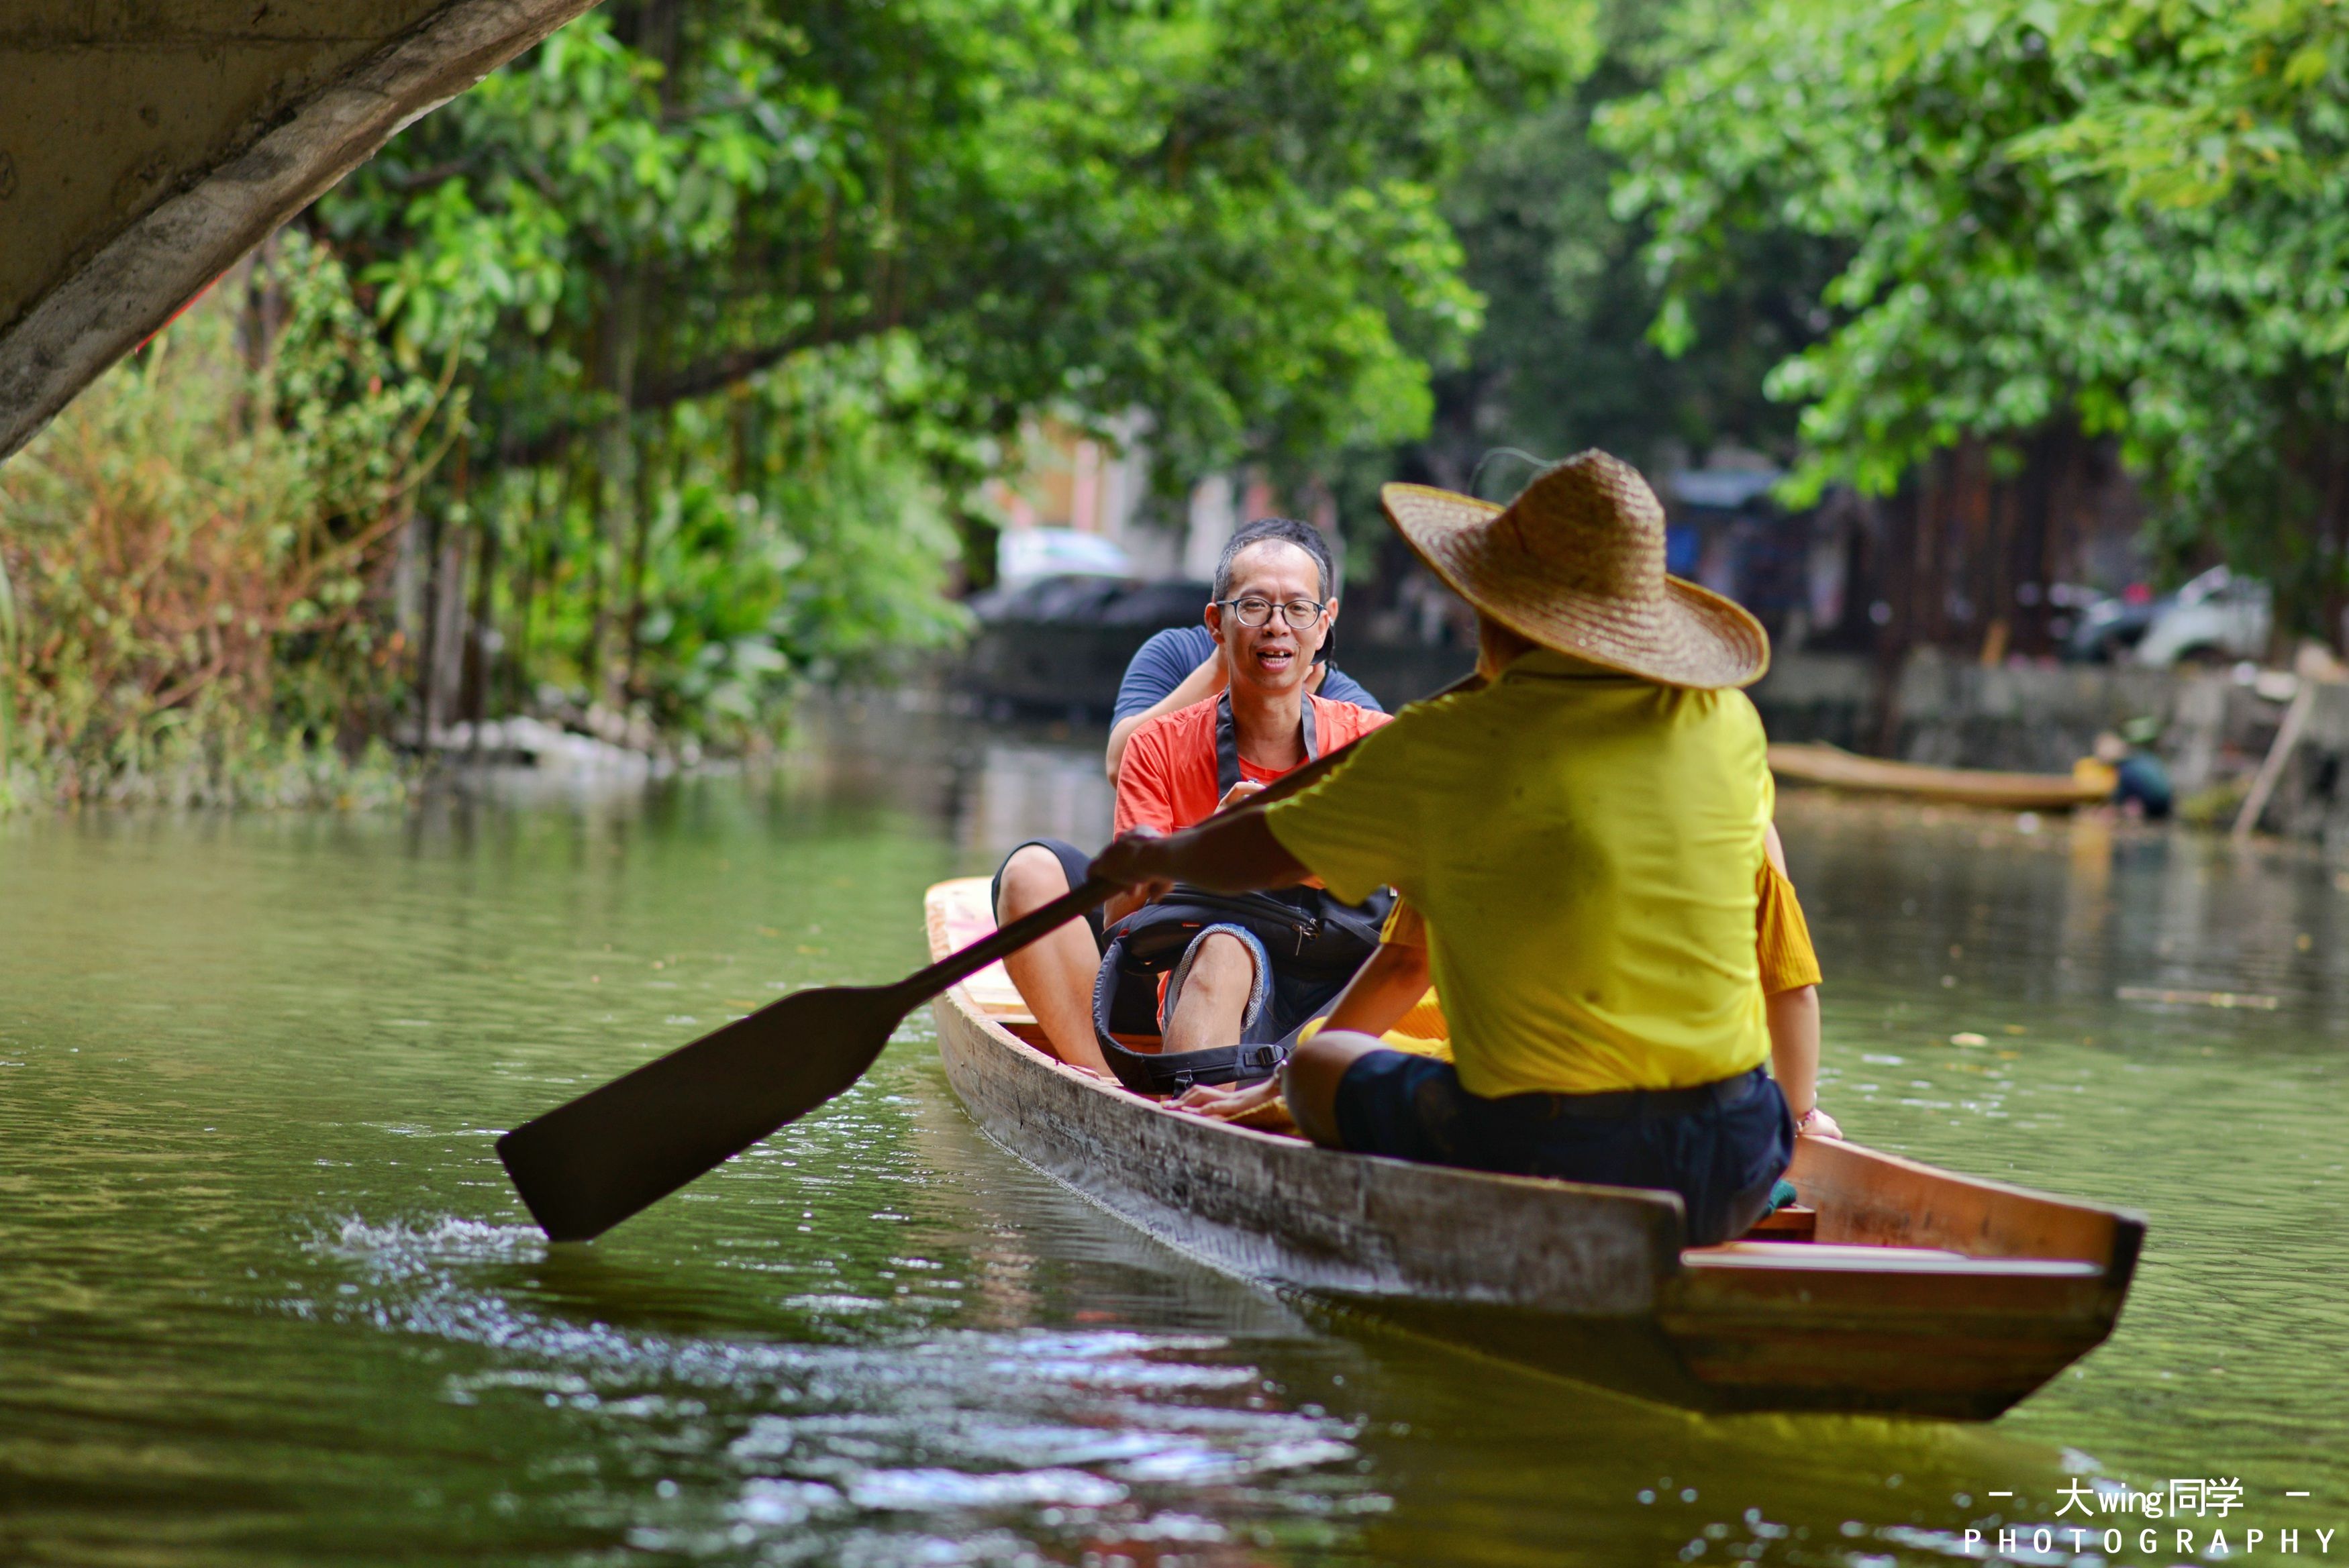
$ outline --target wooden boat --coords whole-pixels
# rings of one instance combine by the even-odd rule
[[[1677,1194],[1472,1172],[1317,1149],[1300,1140],[1183,1114],[1061,1064],[1041,1047],[1031,1016],[999,965],[936,1000],[939,1047],[952,1088],[986,1132],[1014,1153],[1168,1244],[1232,1273],[1348,1305],[1403,1326],[1539,1368],[1697,1408],[1879,1411],[1969,1418],[1993,1418],[2102,1341],[2115,1324],[2138,1257],[2145,1221],[2135,1213],[1969,1178],[1850,1144],[1803,1139],[1791,1173],[1800,1199],[1760,1237],[1702,1249],[1685,1247]],[[929,946],[941,956],[992,930],[984,878],[932,887],[926,907]]]
[[[1772,744],[1768,748],[1768,763],[1776,778],[1853,791],[1899,795],[1923,800],[2023,810],[2066,810],[2109,799],[2110,783],[2082,779],[2073,775],[2036,774],[1935,767],[1864,757],[1825,744]]]

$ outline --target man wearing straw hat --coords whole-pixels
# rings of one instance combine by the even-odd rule
[[[1680,1192],[1692,1245],[1734,1237],[1759,1217],[1790,1158],[1795,1130],[1781,1091],[1762,1068],[1771,1051],[1755,948],[1756,889],[1773,799],[1760,719],[1741,690],[1767,668],[1766,635],[1738,605],[1665,574],[1662,509],[1634,469],[1594,450],[1549,469],[1507,508],[1426,487],[1390,484],[1381,493],[1388,517],[1425,563],[1477,609],[1487,686],[1408,707],[1310,790],[1265,810],[1225,814],[1168,837],[1132,833],[1111,845],[1092,869],[1131,887],[1180,882],[1230,892],[1319,877],[1342,900],[1392,883],[1425,916],[1430,964],[1452,1027],[1454,1062],[1409,1056],[1348,1031],[1324,1031],[1294,1054],[1284,1072],[1289,1112],[1317,1143],[1433,1162]]]

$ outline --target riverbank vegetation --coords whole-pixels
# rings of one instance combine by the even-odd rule
[[[1201,473],[1247,463],[1291,495],[1326,487],[1352,522],[1396,475],[1464,487],[1488,449],[1608,447],[1652,465],[1736,449],[1789,465],[1796,500],[1833,487],[1909,503],[1959,459],[2023,509],[2090,448],[2126,466],[2150,503],[2153,555],[2177,571],[2222,559],[2277,583],[2284,625],[2337,640],[2349,603],[2349,226],[2336,166],[2349,151],[2349,25],[2313,0],[2199,8],[2135,0],[1789,0],[1657,7],[1516,0],[1077,8],[996,0],[848,7],[727,0],[627,0],[594,12],[409,130],[0,472],[0,742],[21,795],[330,796],[468,720],[535,710],[611,734],[755,747],[803,685],[866,674],[960,634],[952,589],[985,576],[995,527],[982,480],[1017,464],[1029,421],[1144,431],[1163,517]]]
[[[393,365],[331,253],[290,232],[151,346],[96,385],[0,475],[0,803],[15,799],[305,803],[397,789],[381,738],[401,686],[401,637],[378,613],[414,498],[462,418],[462,396],[444,377],[402,373]]]

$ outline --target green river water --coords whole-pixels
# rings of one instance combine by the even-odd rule
[[[2143,1208],[2152,1233],[2134,1295],[2110,1344],[1992,1426],[1816,1418],[1699,1418],[1498,1366],[1267,1293],[1174,1255],[1023,1166],[975,1131],[943,1080],[925,1013],[852,1094],[592,1247],[549,1248],[527,1224],[491,1150],[497,1131],[791,987],[896,976],[920,962],[919,896],[1040,829],[1097,837],[1107,816],[1095,749],[941,731],[916,753],[839,750],[761,780],[697,779],[636,799],[505,795],[409,817],[24,818],[0,822],[0,1562],[11,1564],[552,1563],[1926,1563],[1985,1553],[2019,1524],[2014,1562],[2209,1562],[2213,1529],[2243,1561],[2349,1559],[2349,1321],[2340,1263],[2349,1082],[2349,885],[2315,855],[2128,829],[1785,799],[1780,820],[1827,971],[1828,1104],[1855,1138],[1967,1170]],[[2068,1537],[2091,1484],[2162,1490],[2175,1478],[2236,1482],[2241,1503],[2224,1514],[2128,1521],[2119,1553]],[[2252,1006],[2121,999],[2123,991],[2230,993]]]

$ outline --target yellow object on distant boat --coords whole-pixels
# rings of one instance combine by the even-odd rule
[[[2110,769],[2094,763],[2071,774],[2037,774],[1933,767],[1858,756],[1826,744],[1772,744],[1768,748],[1768,762],[1776,778],[1853,791],[1897,795],[1922,800],[2023,810],[2064,810],[2109,799],[2113,789]]]

